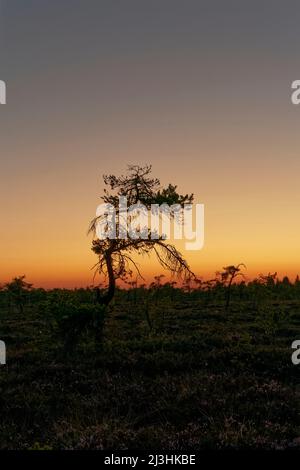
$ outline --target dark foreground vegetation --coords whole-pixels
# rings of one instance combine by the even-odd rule
[[[300,338],[300,283],[291,284],[287,279],[280,282],[273,276],[267,276],[247,285],[243,282],[231,287],[229,306],[227,287],[219,282],[178,289],[170,284],[163,285],[159,276],[150,289],[132,287],[129,291],[117,290],[113,304],[104,309],[95,302],[95,292],[91,289],[43,291],[24,284],[24,279],[0,291],[0,339],[7,343],[7,366],[0,366],[0,449],[138,449],[192,450],[229,448],[240,449],[279,449],[300,448],[300,408],[299,367],[291,363],[291,342]]]

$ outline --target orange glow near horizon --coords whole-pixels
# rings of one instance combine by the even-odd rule
[[[217,157],[217,150],[196,142],[192,148],[182,148],[182,155],[186,154],[190,165],[182,167],[180,163],[173,163],[171,172],[165,162],[153,164],[153,175],[161,178],[162,184],[175,183],[181,193],[195,192],[195,201],[205,204],[205,246],[200,252],[184,252],[183,246],[179,243],[179,249],[185,256],[191,268],[199,277],[209,279],[224,266],[243,262],[247,267],[246,275],[251,279],[259,274],[277,271],[280,276],[287,275],[293,279],[300,271],[300,256],[297,251],[300,234],[300,223],[297,213],[300,198],[297,193],[298,177],[296,162],[289,166],[275,165],[270,175],[268,164],[250,158],[250,151],[258,152],[258,144],[253,144],[253,148],[244,153],[244,160],[233,167],[230,163],[233,156],[231,150],[223,151],[223,165],[218,170],[213,162]],[[18,192],[11,192],[9,180],[4,181],[2,188],[9,197],[0,201],[3,224],[1,236],[1,269],[0,282],[6,282],[15,275],[26,274],[28,281],[43,287],[75,287],[90,285],[93,281],[92,266],[98,261],[90,249],[91,238],[87,236],[87,226],[93,217],[103,189],[101,173],[123,173],[125,165],[110,163],[112,156],[107,148],[102,152],[108,154],[107,163],[97,166],[96,149],[86,147],[86,151],[94,165],[84,162],[73,166],[71,176],[67,167],[62,167],[56,162],[49,165],[48,172],[41,177],[36,173],[13,177]],[[169,276],[153,259],[139,258],[141,270],[147,281],[151,281],[158,272]],[[136,162],[140,148],[123,158],[130,162]],[[75,142],[65,150],[73,154],[77,146]],[[197,162],[198,152],[211,157]],[[151,161],[151,151],[144,158],[145,162]],[[242,141],[235,151],[237,156],[242,145]],[[55,150],[50,145],[49,154]],[[247,173],[247,181],[242,177]]]

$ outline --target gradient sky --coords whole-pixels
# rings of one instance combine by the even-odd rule
[[[103,173],[123,173],[128,163],[152,163],[154,172],[164,184],[176,183],[182,192],[194,192],[197,201],[205,204],[206,214],[205,248],[198,253],[188,252],[186,256],[193,270],[200,276],[211,277],[216,270],[228,264],[246,263],[248,277],[271,271],[293,276],[300,271],[300,193],[299,186],[300,164],[300,107],[291,105],[291,82],[300,78],[300,1],[130,0],[0,0],[0,78],[7,83],[7,106],[0,106],[0,211],[1,217],[0,282],[25,273],[29,281],[38,286],[80,286],[92,283],[91,267],[95,262],[86,233],[89,221],[94,215],[103,188],[101,177]],[[155,272],[158,265],[140,260],[149,279]]]

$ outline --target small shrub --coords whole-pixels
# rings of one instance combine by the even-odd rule
[[[66,353],[72,352],[75,348],[79,341],[81,336],[84,332],[88,332],[92,331],[96,340],[101,344],[102,343],[103,331],[106,310],[104,306],[89,304],[78,304],[78,305],[68,302],[69,303],[55,304],[52,308],[56,322],[64,342],[64,349]]]

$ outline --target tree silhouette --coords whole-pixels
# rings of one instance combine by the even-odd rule
[[[232,265],[224,267],[222,272],[217,272],[217,279],[222,285],[226,287],[226,302],[225,306],[226,312],[228,309],[230,304],[231,292],[231,287],[233,282],[236,277],[240,276],[244,277],[244,275],[241,271],[241,267],[245,267],[246,266],[242,263],[241,263],[236,266]]]
[[[270,272],[266,275],[260,274],[258,280],[258,282],[262,284],[263,285],[270,287],[274,287],[277,277],[277,272],[271,273]]]
[[[8,292],[9,296],[18,308],[20,313],[22,314],[24,310],[24,306],[27,293],[31,290],[32,286],[32,284],[26,282],[25,280],[26,276],[24,275],[22,276],[16,277],[12,279],[13,280],[9,283],[5,284],[5,290]]]
[[[162,267],[168,270],[174,275],[181,275],[185,278],[193,275],[186,261],[174,245],[167,243],[162,236],[157,236],[157,240],[152,238],[150,228],[146,237],[133,239],[129,238],[125,239],[121,237],[100,239],[95,237],[97,225],[103,218],[103,215],[92,220],[89,231],[93,233],[92,250],[98,257],[98,261],[95,267],[96,271],[107,276],[108,280],[108,287],[106,293],[101,295],[100,289],[96,289],[98,302],[107,306],[114,297],[117,279],[125,280],[132,276],[133,272],[137,270],[138,276],[143,277],[133,256],[154,253]],[[170,184],[165,188],[161,188],[159,179],[150,177],[152,165],[141,166],[129,165],[126,176],[104,175],[103,177],[106,188],[101,198],[104,203],[110,204],[115,208],[116,218],[116,233],[119,234],[120,221],[119,202],[119,196],[126,196],[128,206],[141,203],[149,210],[152,204],[161,204],[165,203],[169,205],[178,204],[182,207],[186,203],[192,204],[194,195],[182,195],[177,192],[177,187]]]

